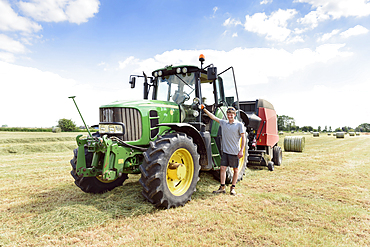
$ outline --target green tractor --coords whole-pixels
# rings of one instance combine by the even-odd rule
[[[206,108],[220,118],[226,119],[226,109],[231,105],[240,110],[238,96],[233,68],[231,67],[217,75],[217,68],[212,64],[203,68],[204,56],[199,57],[201,67],[185,65],[181,66],[169,66],[153,71],[151,76],[144,75],[130,75],[131,88],[135,88],[136,78],[143,78],[144,95],[142,100],[128,101],[117,101],[100,107],[99,131],[84,138],[80,134],[76,139],[78,146],[71,161],[72,169],[71,173],[75,180],[75,184],[84,192],[93,193],[103,193],[109,191],[122,184],[128,178],[128,174],[141,174],[140,183],[143,187],[142,194],[151,203],[160,208],[168,208],[182,206],[189,201],[196,188],[200,171],[211,171],[216,179],[220,179],[220,163],[222,154],[220,125],[211,119],[199,108],[200,104],[204,104]],[[243,177],[248,159],[248,146],[246,143],[243,157],[239,161],[239,174],[233,174],[233,169],[227,169],[226,183],[231,183],[233,176],[238,176],[238,182]],[[248,126],[248,116],[241,111],[237,111],[237,118]]]

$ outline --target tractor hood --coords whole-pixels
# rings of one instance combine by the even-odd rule
[[[100,108],[122,107],[129,108],[138,108],[147,107],[151,108],[156,107],[170,108],[175,109],[179,109],[179,107],[176,103],[172,102],[165,101],[149,100],[130,100],[132,101],[126,100],[119,100],[108,104],[100,106]]]

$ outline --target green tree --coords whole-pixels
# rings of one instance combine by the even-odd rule
[[[60,127],[63,132],[68,132],[75,131],[76,129],[76,125],[71,119],[67,119],[63,118],[58,121],[58,125],[56,126]]]
[[[293,129],[296,129],[295,121],[294,118],[284,115],[277,115],[277,119],[278,129],[280,131],[290,131],[292,128],[293,126]]]
[[[356,129],[356,131],[363,132],[370,132],[370,124],[368,123],[362,123],[364,124],[360,124]]]
[[[313,127],[311,126],[304,126],[300,129],[305,132],[313,131]]]

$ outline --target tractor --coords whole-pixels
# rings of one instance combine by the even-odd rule
[[[203,67],[204,58],[202,54],[199,59],[201,67],[188,65],[176,66],[169,66],[153,71],[149,77],[144,73],[140,75],[131,75],[129,81],[131,88],[135,88],[136,82],[140,77],[143,82],[143,99],[130,101],[117,101],[99,107],[99,120],[98,131],[85,137],[79,135],[75,138],[78,146],[74,151],[74,157],[70,162],[72,166],[71,174],[76,184],[82,191],[90,193],[103,193],[122,185],[124,181],[128,178],[128,174],[141,174],[139,181],[142,186],[142,194],[144,198],[159,208],[171,208],[185,205],[190,199],[196,188],[200,171],[211,171],[218,180],[220,176],[220,163],[222,155],[221,134],[219,123],[210,119],[199,107],[203,103],[209,111],[219,118],[226,119],[226,111],[229,106],[233,106],[238,109],[236,119],[245,123],[245,127],[250,130],[248,114],[241,110],[233,67],[227,69],[218,74],[213,64]],[[242,179],[248,162],[248,145],[245,145],[244,155],[239,161],[239,174],[233,174],[233,169],[227,169],[226,176],[226,183],[231,183],[233,176],[238,176],[237,182]]]

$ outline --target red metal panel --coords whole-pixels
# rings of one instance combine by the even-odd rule
[[[277,127],[277,116],[275,110],[273,110],[265,108],[259,108],[258,112],[258,116],[262,119],[260,126],[257,132],[257,137],[260,137],[257,141],[257,145],[268,146],[273,147],[279,140],[278,132]],[[261,130],[262,126],[263,128],[261,133]]]

